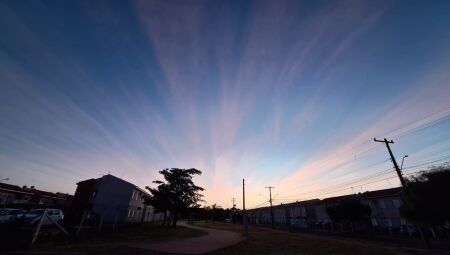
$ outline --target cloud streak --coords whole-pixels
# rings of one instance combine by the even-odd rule
[[[250,207],[265,201],[258,193],[263,193],[265,185],[275,185],[280,195],[300,199],[295,195],[333,186],[333,179],[342,176],[342,181],[379,171],[378,166],[357,172],[360,168],[387,158],[383,147],[370,141],[374,136],[387,135],[409,145],[409,154],[424,158],[450,144],[450,135],[442,135],[440,144],[435,146],[432,138],[415,143],[410,140],[416,129],[449,115],[447,111],[425,118],[430,113],[446,107],[449,90],[446,82],[449,56],[432,51],[423,51],[420,44],[400,45],[403,37],[424,36],[425,31],[418,30],[412,35],[399,33],[405,29],[392,13],[415,11],[386,2],[368,3],[359,1],[319,2],[264,1],[239,3],[208,1],[135,1],[131,3],[104,6],[98,3],[48,5],[44,3],[32,4],[32,15],[20,4],[2,3],[0,28],[0,80],[3,92],[1,96],[0,153],[2,174],[23,185],[32,185],[35,181],[42,188],[58,191],[74,192],[75,182],[109,172],[142,186],[149,185],[158,175],[157,171],[167,167],[197,167],[205,172],[197,181],[206,188],[207,202],[230,206],[229,198],[239,196],[242,177],[247,179]],[[418,62],[407,64],[385,52],[400,52],[405,47],[416,54]],[[446,38],[424,43],[429,47],[446,45]],[[405,67],[392,70],[390,64]],[[437,129],[442,131],[445,126],[438,124]]]

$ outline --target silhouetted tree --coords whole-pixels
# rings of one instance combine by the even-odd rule
[[[163,215],[163,221],[162,225],[166,227],[167,219],[167,214],[170,209],[171,204],[168,198],[170,196],[170,192],[168,186],[169,185],[161,184],[156,188],[151,188],[147,186],[146,189],[151,193],[151,197],[145,197],[144,203],[148,205],[151,205],[156,213],[162,213]]]
[[[400,210],[402,216],[412,222],[420,226],[432,226],[441,225],[450,220],[450,203],[446,202],[446,197],[450,192],[450,166],[448,163],[440,166],[434,167],[430,171],[424,172],[417,176],[411,177],[407,179],[407,185],[403,190],[404,202]]]
[[[354,199],[348,199],[339,202],[336,206],[330,206],[326,208],[327,213],[333,222],[339,223],[345,225],[350,224],[353,231],[353,223],[360,223],[366,221],[370,218],[371,212],[370,206],[361,204],[358,200]]]
[[[158,180],[153,182],[160,185],[155,189],[148,187],[147,188],[153,196],[148,201],[148,203],[156,208],[157,206],[159,211],[165,212],[169,211],[172,216],[172,226],[175,227],[178,220],[179,214],[184,212],[189,208],[198,207],[198,202],[202,201],[202,196],[199,192],[204,190],[203,188],[195,185],[192,179],[194,175],[201,175],[201,171],[193,168],[191,169],[183,169],[173,168],[169,169],[165,169],[158,172],[163,175],[165,181]]]

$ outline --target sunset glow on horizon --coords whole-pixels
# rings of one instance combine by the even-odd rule
[[[208,205],[216,203],[224,207],[232,207],[231,198],[236,197],[241,209],[242,179],[246,179],[247,207],[267,206],[267,186],[274,186],[275,204],[399,186],[399,183],[385,146],[372,138],[395,140],[391,147],[400,164],[405,154],[404,175],[450,160],[450,1],[433,1],[425,6],[425,1],[139,1],[6,1],[0,2],[0,179],[9,178],[8,183],[19,185],[33,185],[42,190],[73,193],[77,182],[110,173],[144,188],[160,177],[157,171],[167,168],[197,168],[204,173],[194,181],[207,190],[203,194]]]

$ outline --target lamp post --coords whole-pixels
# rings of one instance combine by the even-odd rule
[[[404,161],[404,159],[408,157],[408,155],[404,155],[402,159],[402,161],[401,165],[400,170],[402,170]]]

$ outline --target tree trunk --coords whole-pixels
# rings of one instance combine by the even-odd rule
[[[165,227],[166,226],[167,218],[167,211],[165,211],[163,215],[163,221],[162,226]]]
[[[176,227],[176,226],[178,219],[178,213],[175,211],[173,216],[172,227]]]
[[[418,230],[420,234],[422,239],[424,240],[425,244],[428,249],[432,249],[432,247],[427,234],[420,225],[419,227],[418,225]]]

